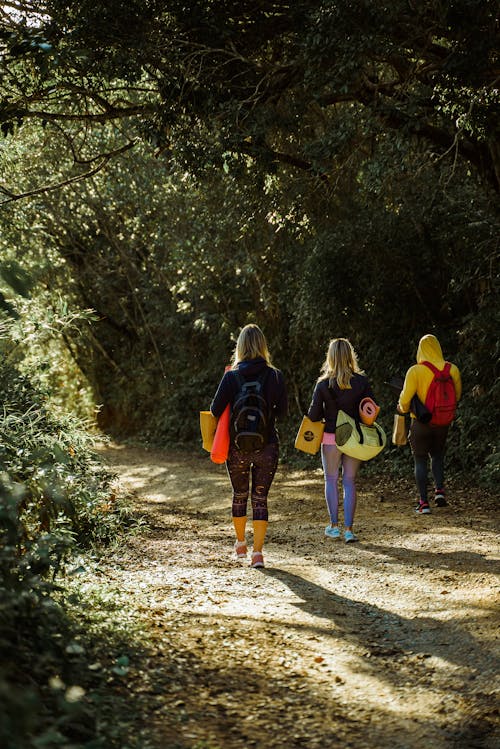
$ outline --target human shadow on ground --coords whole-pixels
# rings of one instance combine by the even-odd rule
[[[345,639],[377,655],[414,655],[419,653],[427,656],[435,656],[467,670],[499,671],[500,661],[489,648],[479,642],[460,626],[460,621],[445,621],[429,617],[407,618],[374,605],[347,598],[282,568],[264,568],[265,575],[279,580],[301,599],[295,606],[315,617],[332,620],[336,628],[330,631],[331,636]],[[480,618],[484,626],[494,614]],[[470,616],[466,623],[472,624]]]

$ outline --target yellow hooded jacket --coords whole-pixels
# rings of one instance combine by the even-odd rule
[[[431,370],[420,362],[428,361],[435,365],[440,371],[444,368],[445,364],[440,343],[434,335],[426,335],[421,338],[418,346],[416,358],[417,364],[410,367],[406,374],[404,384],[398,402],[398,410],[403,413],[410,411],[410,404],[412,397],[416,394],[423,404],[425,402],[428,390],[434,376]],[[450,374],[454,383],[457,403],[461,397],[462,387],[460,373],[456,365],[451,364]],[[416,418],[412,412],[411,417]]]

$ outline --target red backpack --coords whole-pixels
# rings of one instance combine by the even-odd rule
[[[424,361],[420,363],[425,365],[433,372],[434,376],[427,393],[425,403],[426,408],[431,412],[430,425],[446,426],[450,424],[455,417],[456,407],[457,403],[454,383],[450,373],[451,365],[448,361],[441,372],[431,362]]]

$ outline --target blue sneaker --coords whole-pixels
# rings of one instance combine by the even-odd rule
[[[358,540],[357,536],[351,531],[350,530],[346,530],[344,534],[344,537],[345,543],[350,543],[357,542]]]
[[[333,539],[339,539],[340,537],[340,529],[336,526],[332,526],[331,524],[325,527],[325,536],[326,536]]]

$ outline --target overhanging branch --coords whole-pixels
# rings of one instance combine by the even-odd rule
[[[0,185],[0,192],[7,196],[5,200],[0,200],[0,206],[23,199],[46,193],[55,191],[67,186],[84,180],[94,175],[103,169],[111,159],[131,149],[139,142],[138,137],[132,141],[121,147],[111,152],[102,155],[101,161],[91,170],[51,185],[46,185],[21,193],[15,193],[5,186]]]

